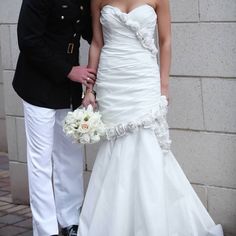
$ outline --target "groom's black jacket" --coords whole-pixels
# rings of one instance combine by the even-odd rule
[[[15,90],[21,98],[31,104],[38,106],[56,109],[69,108],[71,104],[75,107],[79,106],[81,102],[82,88],[81,84],[70,81],[67,77],[73,66],[79,64],[79,43],[81,36],[90,43],[92,37],[89,0],[23,0],[18,23],[18,40],[20,53],[13,82],[13,86]]]

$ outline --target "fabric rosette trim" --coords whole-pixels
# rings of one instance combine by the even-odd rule
[[[72,112],[68,112],[68,113],[64,121],[63,131],[76,142],[84,144],[95,143],[99,142],[102,138],[108,140],[113,140],[124,136],[134,132],[141,128],[145,129],[149,129],[153,130],[156,136],[158,141],[161,148],[164,153],[168,153],[170,150],[171,141],[169,137],[169,129],[168,124],[166,118],[167,110],[167,106],[168,102],[165,96],[161,96],[159,106],[157,109],[153,110],[149,113],[145,114],[137,120],[130,121],[126,123],[122,123],[111,126],[106,126],[102,121],[102,115],[98,112],[94,112],[93,108],[90,104],[87,109],[85,108],[79,108]]]
[[[101,137],[105,135],[105,127],[101,119],[101,115],[99,112],[95,112],[94,113],[93,108],[90,104],[87,108],[79,108],[72,112],[68,112],[68,113],[64,121],[63,130],[67,136],[71,137],[75,142],[81,143],[83,144],[96,143],[100,141]]]
[[[126,123],[117,124],[117,125],[110,127],[106,127],[106,131],[105,131],[107,140],[111,140],[127,135],[136,131],[140,128],[149,129],[153,130],[156,136],[160,146],[164,154],[168,153],[170,151],[171,141],[169,137],[169,129],[168,124],[166,119],[168,102],[165,96],[161,96],[160,99],[159,107],[156,109],[151,111],[151,112],[144,115],[138,119],[133,121],[130,121]]]
[[[144,48],[148,49],[155,57],[158,52],[157,47],[156,47],[154,38],[153,37],[149,32],[147,29],[141,27],[139,23],[129,18],[129,16],[125,13],[120,12],[117,8],[116,11],[116,15],[121,22],[127,26],[130,30],[134,32],[137,38],[140,42]]]

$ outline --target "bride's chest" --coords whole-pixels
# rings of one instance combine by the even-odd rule
[[[101,14],[100,21],[102,25],[111,30],[118,29],[130,29],[133,31],[137,30],[140,28],[155,28],[156,24],[157,18],[155,11],[151,7],[147,5],[143,5],[135,8],[128,13],[123,13],[119,8],[108,5],[105,5],[101,11]]]

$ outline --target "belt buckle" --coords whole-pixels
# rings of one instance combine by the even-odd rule
[[[68,46],[67,50],[67,54],[73,54],[74,48],[74,43],[69,43]]]

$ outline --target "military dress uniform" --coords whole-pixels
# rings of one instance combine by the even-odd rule
[[[89,0],[23,0],[18,23],[18,38],[20,53],[13,82],[13,86],[18,95],[23,99],[27,145],[27,153],[30,200],[33,218],[33,236],[46,236],[58,234],[58,221],[62,228],[78,224],[80,210],[83,200],[83,149],[81,145],[73,144],[64,134],[62,130],[62,122],[69,109],[78,107],[81,103],[82,84],[70,81],[67,77],[73,66],[78,65],[80,40],[81,36],[90,43],[92,37]]]

